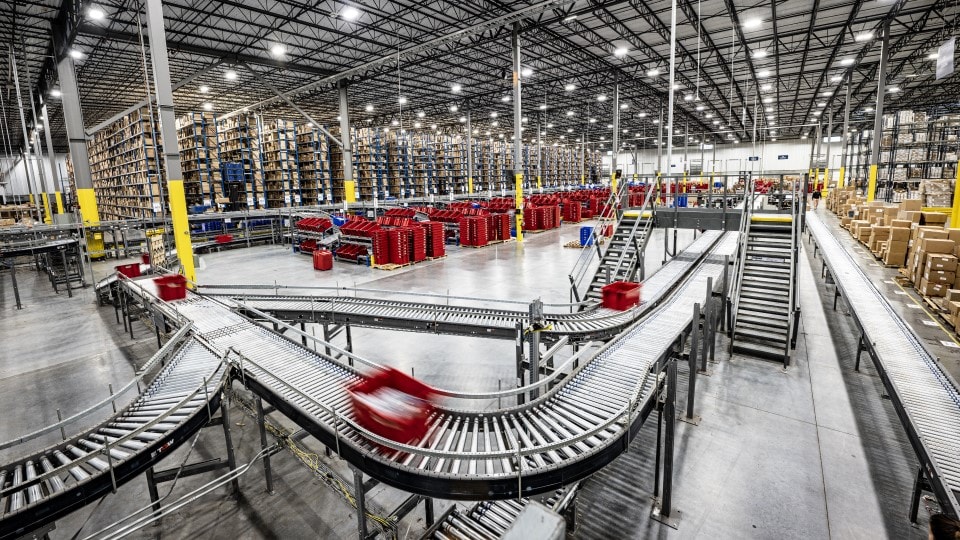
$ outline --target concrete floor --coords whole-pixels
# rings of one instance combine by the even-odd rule
[[[576,538],[647,537],[770,538],[923,538],[925,533],[905,520],[916,461],[869,361],[858,374],[851,370],[857,340],[848,317],[831,309],[832,290],[819,280],[819,262],[802,256],[800,281],[803,318],[793,365],[786,372],[776,363],[728,354],[722,338],[712,376],[698,380],[696,412],[704,418],[698,427],[679,422],[674,498],[683,516],[678,531],[649,520],[656,424],[649,421],[624,456],[586,482],[580,500]],[[133,341],[125,334],[109,308],[97,308],[90,288],[70,299],[54,293],[43,277],[18,272],[27,308],[16,311],[6,275],[0,274],[0,340],[4,345],[0,369],[0,410],[17,411],[0,425],[0,440],[55,421],[58,406],[68,415],[104,397],[108,383],[119,389],[156,348],[153,335],[138,327]],[[353,285],[417,292],[446,293],[528,301],[539,296],[546,302],[569,302],[566,276],[580,252],[561,245],[578,237],[577,225],[529,236],[523,246],[511,243],[481,249],[451,248],[447,258],[390,272],[337,263],[332,272],[313,272],[308,258],[279,245],[203,255],[199,275],[201,284],[276,283],[302,286]],[[259,464],[241,479],[241,495],[235,499],[222,488],[131,537],[209,538],[356,538],[356,514],[329,481],[313,475],[286,451],[273,458],[276,493],[266,494]],[[414,372],[428,383],[452,389],[487,390],[514,376],[513,345],[509,342],[357,329],[353,335],[357,353]],[[147,504],[146,483],[139,478],[103,500],[60,521],[52,538],[82,537]],[[192,451],[187,444],[162,463],[164,468],[225,455],[221,430],[202,431]],[[232,430],[240,464],[247,462],[260,447],[254,422],[233,406]],[[367,494],[373,511],[384,514],[399,503],[406,494],[380,485]],[[424,529],[422,506],[398,525],[400,538],[417,538]],[[648,275],[662,260],[663,235],[656,230],[648,251]],[[170,498],[175,498],[213,479],[211,474],[179,480]],[[332,471],[349,478],[347,468],[336,459],[323,459]],[[691,231],[680,231],[680,248],[692,241]],[[103,276],[116,262],[94,265]],[[272,415],[272,421],[294,430],[287,420]],[[318,443],[308,438],[304,443],[322,455]],[[437,500],[437,516],[451,503]],[[903,307],[905,313],[917,317],[922,311]]]

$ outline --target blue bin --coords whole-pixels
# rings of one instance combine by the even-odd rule
[[[580,228],[580,242],[581,246],[588,246],[593,245],[594,238],[592,232],[593,234],[593,226],[584,226]]]
[[[345,217],[336,216],[332,216],[332,221],[335,226],[340,227],[346,223],[346,221],[347,221]]]
[[[679,207],[687,207],[687,195],[678,195],[676,199],[676,206]]]

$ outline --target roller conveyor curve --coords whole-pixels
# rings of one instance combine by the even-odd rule
[[[221,387],[228,367],[218,355],[192,335],[188,327],[174,341],[169,342],[169,354],[163,349],[154,359],[169,359],[146,389],[131,404],[97,427],[82,434],[0,467],[0,538],[17,537],[91,502],[138,475],[169,454],[210,420],[212,412],[219,408]],[[25,438],[4,444],[3,448],[13,447]]]
[[[227,303],[195,294],[174,304],[180,316],[192,321],[197,332],[217,350],[235,350],[234,376],[358,469],[386,483],[413,493],[452,499],[502,499],[556,489],[591,474],[620,454],[655,404],[656,377],[650,375],[655,364],[668,355],[675,340],[691,326],[693,304],[704,300],[708,277],[719,283],[725,257],[736,249],[736,234],[711,233],[704,234],[683,257],[676,258],[647,280],[645,289],[651,305],[659,304],[649,315],[587,358],[572,374],[527,405],[487,412],[440,409],[432,416],[426,437],[407,446],[383,439],[355,424],[346,387],[361,377],[357,371],[239,315]],[[453,399],[491,396],[445,393]],[[137,282],[124,282],[134,288]]]
[[[870,354],[877,368],[933,490],[945,510],[955,516],[960,515],[960,506],[957,501],[960,496],[960,389],[955,381],[943,370],[852,257],[815,213],[810,211],[807,218],[807,226],[850,309],[854,315]]]

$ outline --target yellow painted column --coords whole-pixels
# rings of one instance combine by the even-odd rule
[[[842,188],[845,187],[845,167],[840,167],[839,172],[838,184],[838,188]]]
[[[580,185],[585,185],[585,176],[583,175],[581,175],[580,181]]]
[[[41,198],[44,210],[44,223],[48,224],[52,224],[52,217],[50,203],[48,194],[45,192],[41,192]]]
[[[516,238],[517,242],[519,243],[523,241],[523,233],[522,229],[523,223],[523,173],[515,173],[515,216]]]
[[[468,178],[468,194],[473,194],[474,192],[473,178],[471,177],[472,178]]]
[[[62,193],[58,191],[55,194],[55,199],[58,211],[61,214],[65,213],[65,210],[63,202]]]
[[[868,179],[867,192],[867,201],[869,202],[875,200],[875,195],[877,183],[878,166],[875,164],[871,164],[869,167]]]
[[[191,283],[196,283],[196,276],[190,230],[187,215],[184,189],[182,180],[168,180],[167,186],[170,203],[169,207],[171,215],[175,243],[183,274]]]
[[[32,207],[35,203],[35,199],[33,194],[32,193],[28,195],[29,203],[30,206]]]
[[[538,174],[537,179],[537,187],[538,189],[542,189],[542,185],[541,178]]]
[[[100,222],[98,208],[95,193],[93,188],[77,188],[77,201],[80,208],[81,219],[85,226],[98,226]],[[92,259],[104,257],[104,246],[102,233],[98,232],[86,232],[87,252]]]
[[[614,193],[618,192],[617,191],[618,181],[615,171],[611,173],[611,191]]]
[[[356,202],[356,185],[355,181],[349,180],[344,180],[344,197],[345,201],[349,203]]]
[[[955,183],[955,188],[950,223],[950,228],[960,228],[960,163],[958,163],[957,176]]]

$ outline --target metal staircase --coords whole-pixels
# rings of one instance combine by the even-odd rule
[[[601,233],[604,228],[613,224],[602,221],[594,228],[594,246],[585,247],[584,251],[570,275],[572,300],[600,301],[602,287],[614,281],[635,281],[644,279],[644,253],[653,223],[653,217],[650,207],[654,190],[648,190],[642,206],[638,209],[633,209],[617,212],[619,218],[612,236],[602,249],[600,245]],[[580,284],[590,268],[594,255],[599,259],[599,263],[585,292],[580,293]],[[612,194],[610,199],[619,198],[618,194]]]
[[[786,368],[789,364],[791,350],[795,345],[796,325],[798,318],[796,282],[797,278],[797,254],[799,234],[798,204],[793,204],[790,213],[773,214],[753,213],[750,208],[745,209],[738,267],[731,346],[733,352],[781,361]]]

